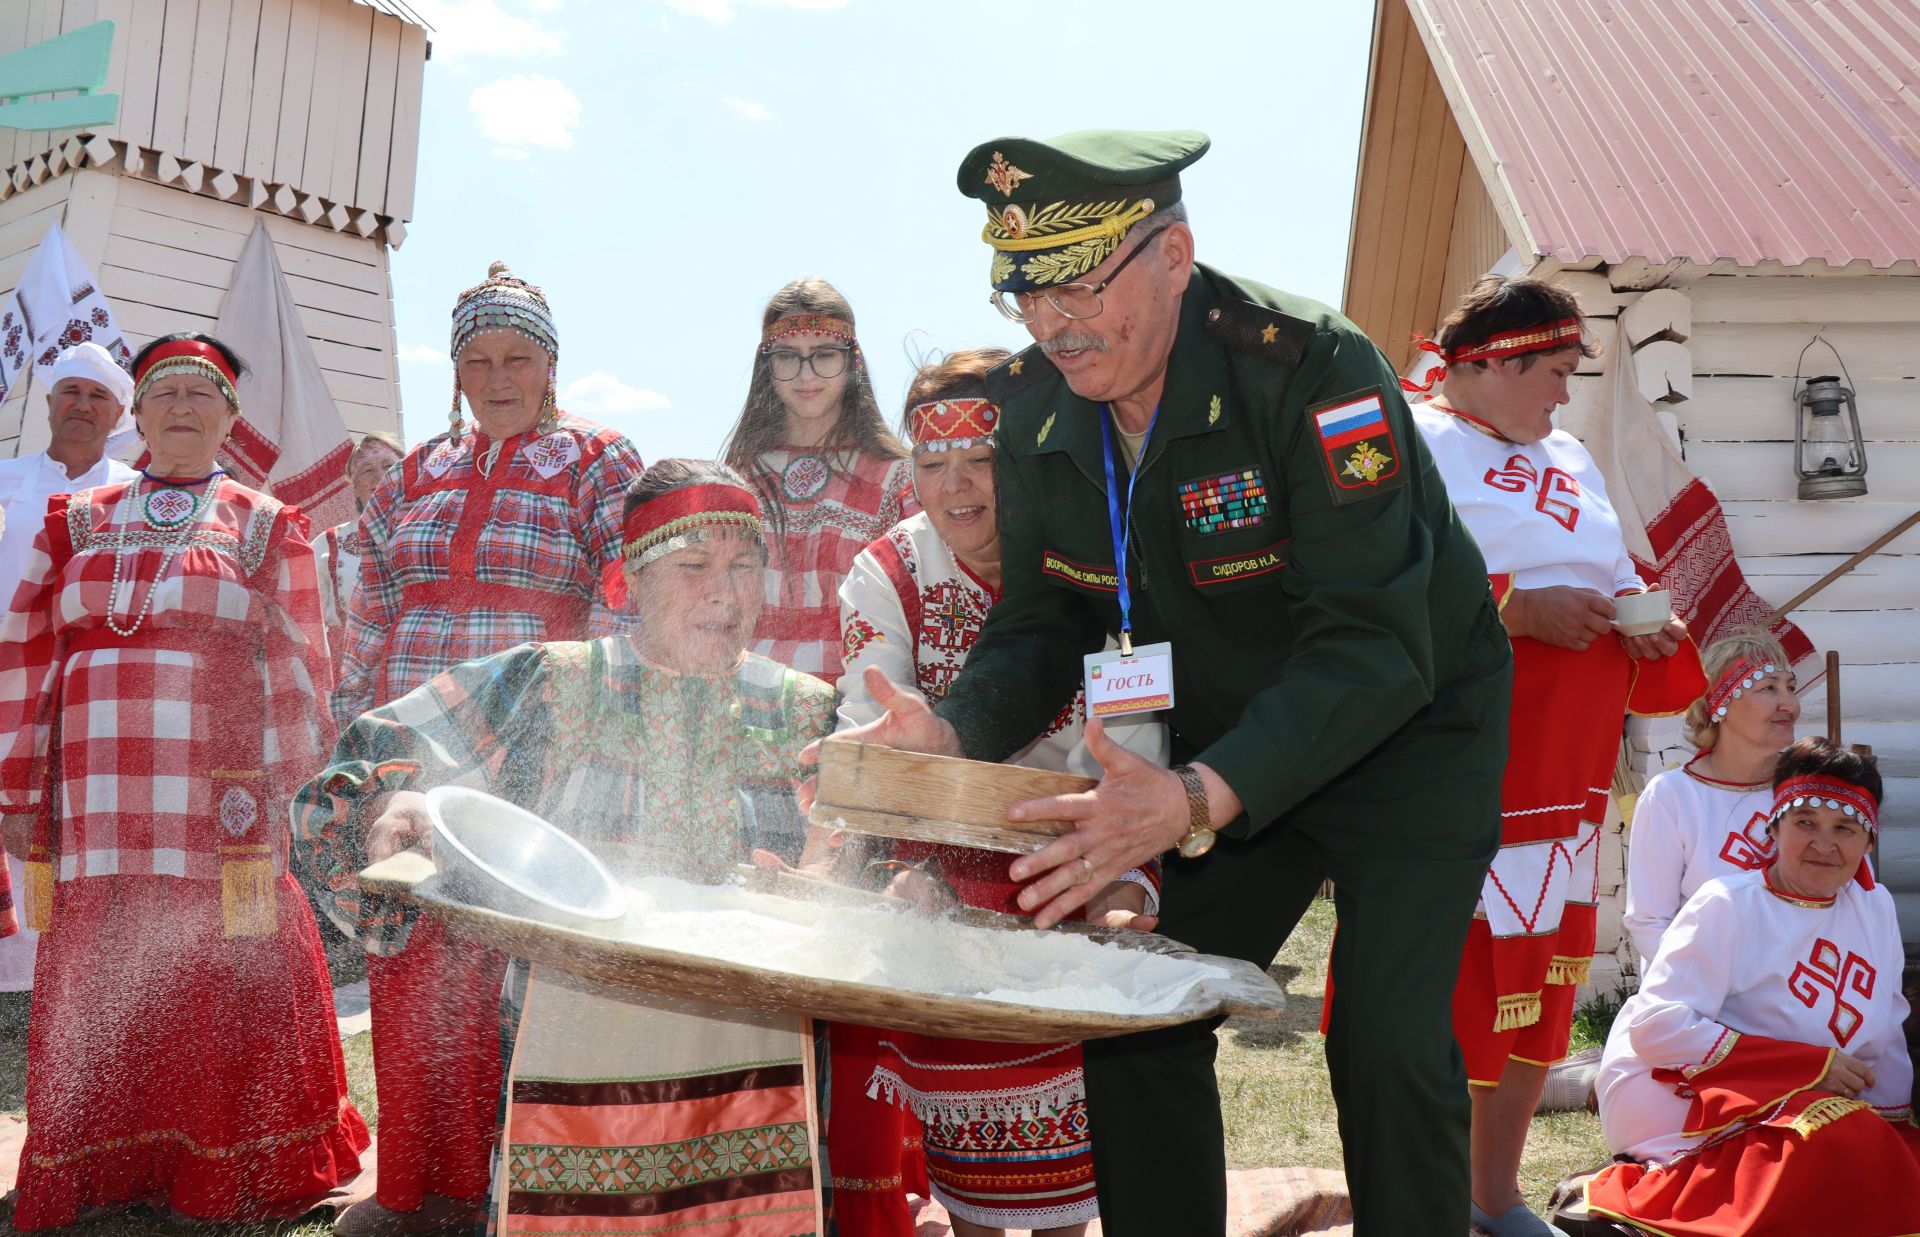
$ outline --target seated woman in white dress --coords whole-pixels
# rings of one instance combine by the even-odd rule
[[[1763,868],[1775,855],[1767,824],[1773,801],[1771,779],[1780,751],[1792,742],[1800,707],[1793,670],[1778,640],[1763,631],[1747,631],[1713,642],[1702,655],[1710,689],[1686,712],[1686,736],[1700,751],[1681,768],[1665,771],[1650,780],[1634,805],[1628,853],[1624,924],[1644,975],[1654,956],[1661,935],[1688,898],[1710,878]]]
[[[1869,1237],[1920,1232],[1920,1139],[1911,1108],[1912,1065],[1902,1031],[1909,1007],[1901,992],[1903,953],[1893,898],[1875,883],[1864,857],[1877,826],[1882,782],[1873,760],[1810,737],[1794,744],[1778,759],[1769,825],[1778,853],[1766,867],[1710,880],[1689,899],[1665,933],[1641,989],[1621,1009],[1608,1040],[1597,1085],[1604,1134],[1620,1161],[1603,1170],[1588,1186],[1589,1210],[1668,1237],[1796,1236]]]

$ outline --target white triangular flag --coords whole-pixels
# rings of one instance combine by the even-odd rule
[[[257,223],[237,262],[233,280],[223,300],[214,334],[238,353],[250,368],[237,385],[243,413],[222,456],[235,479],[299,508],[317,531],[354,518],[354,503],[344,474],[352,442],[327,386],[263,219]]]

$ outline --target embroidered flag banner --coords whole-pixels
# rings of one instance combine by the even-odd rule
[[[1611,356],[1611,414],[1596,417],[1584,442],[1602,470],[1631,555],[1645,580],[1673,591],[1675,613],[1687,622],[1699,648],[1742,629],[1758,626],[1773,608],[1750,587],[1737,561],[1724,511],[1708,485],[1688,468],[1648,402],[1638,393],[1632,352],[1623,346]],[[1813,643],[1798,626],[1783,618],[1768,629],[1780,639],[1804,692],[1820,675]]]
[[[271,494],[307,514],[312,528],[325,529],[355,517],[352,495],[344,474],[352,442],[328,389],[264,222],[259,221],[242,251],[213,333],[237,351],[251,369],[237,384],[242,413],[221,459],[236,480]]]
[[[118,326],[110,306],[86,264],[55,221],[28,262],[17,286],[0,303],[0,403],[21,384],[30,362],[44,384],[60,353],[76,344],[92,341],[107,349],[123,366],[131,366],[132,352]],[[130,416],[122,415],[108,447],[113,451],[119,439],[133,431]]]

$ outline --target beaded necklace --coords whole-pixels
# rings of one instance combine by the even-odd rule
[[[168,533],[196,526],[210,502],[216,485],[210,483],[197,500],[189,501],[183,489],[168,486],[150,495],[144,507],[140,503],[140,487],[148,475],[141,469],[141,475],[131,483],[126,501],[128,510],[138,510],[143,522],[157,531]],[[123,638],[129,638],[139,630],[151,610],[158,587],[172,561],[188,542],[190,533],[168,544],[145,600],[129,626],[124,628],[115,620],[114,609],[118,604],[127,549],[125,545],[115,551],[113,573],[105,618],[108,629]],[[211,482],[223,472],[216,470],[202,481]],[[170,497],[174,500],[163,504],[159,500]],[[134,546],[132,550],[136,555],[140,547]]]

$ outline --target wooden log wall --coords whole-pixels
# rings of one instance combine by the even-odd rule
[[[362,237],[412,215],[426,31],[354,0],[10,0],[0,7],[0,54],[102,20],[114,20],[116,33],[106,89],[122,96],[119,123],[89,131],[134,148],[197,191],[212,186],[218,196],[256,206],[278,199],[279,210],[340,230],[352,225]],[[67,143],[74,131],[30,132],[0,130],[0,168],[13,168]]]
[[[82,168],[0,202],[0,289],[13,286],[50,221],[59,218],[75,247],[91,266],[133,347],[172,330],[212,330],[238,257],[257,220],[264,219],[329,389],[349,431],[399,430],[399,409],[388,251],[377,239],[355,237],[109,171]],[[0,459],[45,446],[44,390],[35,382],[22,385],[0,410]]]

